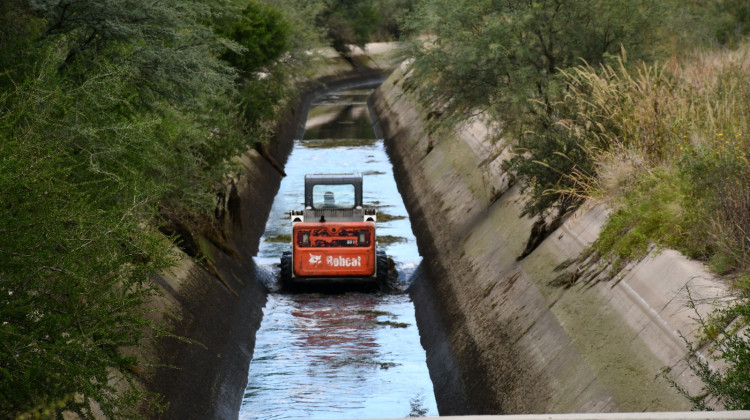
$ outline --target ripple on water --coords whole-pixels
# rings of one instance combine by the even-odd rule
[[[406,294],[386,295],[348,293],[341,295],[301,294],[293,295],[272,294],[264,310],[263,333],[258,333],[253,361],[250,367],[250,377],[240,414],[241,419],[266,418],[335,418],[402,417],[424,411],[423,415],[438,415],[415,320],[413,305]]]

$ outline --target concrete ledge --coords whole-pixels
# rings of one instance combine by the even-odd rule
[[[424,417],[424,419],[451,420],[451,419],[460,420],[745,420],[750,419],[750,411],[704,411],[702,412],[657,412],[635,413],[582,413],[560,414],[541,414],[519,415],[481,416],[464,416]],[[386,419],[371,419],[374,420],[388,420]]]

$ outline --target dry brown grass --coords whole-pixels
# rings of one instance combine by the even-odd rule
[[[615,207],[622,205],[624,196],[635,187],[637,180],[657,168],[674,167],[667,173],[676,173],[683,177],[685,199],[675,205],[681,206],[686,214],[693,215],[695,232],[684,235],[687,241],[709,241],[710,245],[685,243],[686,248],[703,249],[706,259],[718,255],[724,272],[750,271],[750,136],[750,98],[750,42],[736,50],[698,52],[685,59],[673,59],[663,63],[629,67],[625,60],[598,68],[583,66],[564,72],[569,88],[566,96],[559,104],[561,118],[557,123],[580,143],[595,163],[595,173],[574,172],[567,175],[577,189],[577,194],[608,202]]]

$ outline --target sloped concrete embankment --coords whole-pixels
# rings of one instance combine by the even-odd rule
[[[178,267],[157,277],[157,281],[163,290],[161,306],[173,314],[172,333],[181,338],[165,337],[156,342],[153,358],[159,364],[147,375],[146,386],[148,390],[160,394],[168,405],[168,410],[157,418],[175,419],[198,418],[236,418],[241,400],[241,391],[247,379],[247,367],[253,352],[255,332],[259,327],[266,298],[266,290],[256,279],[256,268],[252,258],[264,229],[270,207],[282,176],[277,167],[285,155],[286,138],[278,138],[262,151],[252,150],[241,158],[245,173],[241,178],[228,184],[221,208],[216,214],[216,226],[210,235],[192,233],[183,229],[180,233],[183,240],[188,243],[188,254],[198,249],[205,259],[200,263],[186,253]]]
[[[441,414],[679,411],[689,409],[689,403],[672,388],[662,373],[692,391],[700,387],[681,361],[687,352],[679,332],[689,336],[694,329],[685,291],[689,287],[694,298],[714,299],[721,291],[701,266],[667,250],[631,266],[617,278],[563,289],[550,284],[560,273],[554,270],[562,262],[576,257],[595,239],[608,213],[603,206],[586,206],[568,219],[527,257],[517,260],[525,248],[534,222],[521,216],[522,196],[502,167],[508,153],[503,144],[491,144],[481,123],[468,124],[453,133],[432,132],[428,120],[440,116],[410,99],[408,78],[402,70],[395,72],[377,91],[371,103],[384,133],[398,183],[410,215],[429,282],[419,279],[414,292],[418,315],[422,311],[420,301],[433,299],[439,309],[439,316],[421,317],[420,328]],[[446,354],[455,353],[455,362],[442,364]]]
[[[179,266],[155,278],[163,291],[162,296],[154,300],[153,306],[171,313],[174,337],[162,338],[142,357],[154,366],[141,373],[146,390],[160,394],[169,408],[158,418],[179,419],[195,418],[208,419],[229,419],[237,417],[247,379],[247,368],[253,353],[256,332],[259,327],[267,292],[257,278],[259,274],[253,260],[283,174],[283,166],[292,148],[294,139],[302,135],[306,116],[311,100],[325,90],[384,78],[382,71],[365,69],[328,75],[311,84],[296,105],[285,114],[272,141],[239,157],[244,169],[241,178],[226,182],[226,190],[219,196],[213,227],[196,234],[173,220],[174,227],[181,235],[186,253]],[[199,265],[192,257],[199,253],[203,259]]]

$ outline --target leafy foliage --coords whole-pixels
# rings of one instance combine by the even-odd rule
[[[280,13],[256,2],[246,8],[240,20],[253,30],[234,33],[236,40],[219,37],[213,25],[240,11],[228,2],[170,2],[91,0],[70,1],[10,0],[0,4],[0,164],[0,417],[69,411],[91,419],[95,406],[110,418],[140,418],[147,409],[159,409],[158,396],[146,395],[138,385],[138,348],[165,333],[162,315],[151,313],[148,302],[156,292],[152,275],[174,264],[173,242],[159,233],[164,214],[200,224],[213,210],[216,188],[231,167],[231,158],[264,140],[263,126],[275,118],[278,107],[293,89],[292,77],[306,59],[304,39],[288,40],[291,34],[311,33],[309,26],[288,30]],[[244,60],[220,59],[226,51],[245,52]],[[254,113],[243,112],[242,103],[255,104]],[[254,75],[261,70],[268,72],[267,78]],[[276,64],[283,56],[289,66]]]
[[[491,118],[501,119],[506,127],[527,111],[528,99],[534,99],[546,104],[555,88],[550,88],[558,71],[585,62],[596,65],[618,52],[623,45],[632,50],[631,55],[646,55],[646,50],[639,48],[651,39],[658,1],[560,1],[530,2],[513,0],[499,1],[490,0],[470,1],[427,0],[420,3],[409,22],[409,27],[413,32],[427,35],[431,41],[414,43],[409,53],[414,57],[414,76],[425,86],[423,99],[441,104],[447,117],[463,118],[477,112],[487,113]]]
[[[281,54],[289,49],[289,37],[290,28],[283,15],[278,9],[254,1],[249,3],[239,14],[224,17],[215,24],[217,32],[226,38],[233,40],[243,47],[243,51],[228,50],[222,54],[222,58],[231,64],[234,68],[247,73],[259,71],[277,59]]]
[[[673,386],[692,402],[694,409],[701,410],[710,410],[706,400],[712,397],[717,397],[725,410],[745,410],[750,409],[750,344],[750,335],[745,327],[750,321],[750,306],[746,304],[738,304],[714,313],[712,319],[708,319],[698,316],[697,322],[704,331],[711,331],[716,338],[712,351],[711,359],[723,365],[721,369],[711,365],[710,361],[701,357],[693,344],[685,340],[689,353],[687,360],[690,369],[702,380],[704,393],[700,395],[692,395],[674,382]],[[750,296],[745,291],[736,297],[745,302]],[[727,320],[731,322],[727,327]]]
[[[0,163],[0,212],[3,222],[0,231],[0,343],[0,371],[3,379],[0,405],[4,414],[18,413],[71,394],[81,397],[69,399],[66,409],[76,411],[88,419],[91,415],[90,403],[95,400],[104,413],[112,417],[133,415],[133,404],[142,393],[132,386],[128,392],[115,395],[114,390],[134,381],[128,374],[138,360],[122,352],[123,346],[138,346],[149,323],[144,305],[154,291],[150,275],[172,264],[167,241],[151,229],[144,229],[140,222],[154,217],[155,203],[152,194],[159,194],[160,188],[149,180],[142,181],[131,175],[142,166],[131,149],[142,147],[140,127],[129,127],[125,121],[101,121],[72,124],[83,116],[72,107],[76,105],[91,105],[90,86],[80,89],[65,89],[54,68],[42,69],[40,77],[7,92],[0,101],[2,109],[13,109],[2,121],[0,128],[4,133]],[[100,143],[95,150],[89,149],[84,136],[73,134],[78,131],[95,132]],[[122,86],[109,79],[107,94],[114,94]],[[119,379],[113,376],[111,368],[127,374]],[[102,113],[99,117],[112,117],[114,113]],[[118,162],[118,166],[111,165],[109,157]]]
[[[223,49],[224,44],[206,24],[215,12],[207,1],[189,0],[177,5],[167,2],[152,2],[144,0],[114,1],[110,0],[63,1],[35,0],[30,2],[30,12],[47,22],[39,36],[46,42],[57,42],[64,57],[57,65],[69,77],[85,78],[87,74],[97,71],[97,65],[103,61],[130,67],[134,74],[135,81],[146,101],[170,99],[175,104],[200,105],[198,92],[217,94],[223,93],[233,78],[234,69],[210,56]]]
[[[691,256],[709,261],[717,272],[728,275],[740,299],[716,317],[734,321],[734,329],[721,329],[717,356],[726,366],[716,372],[698,358],[692,366],[706,384],[706,391],[723,398],[727,409],[748,408],[748,296],[750,195],[747,93],[750,89],[747,40],[747,3],[730,0],[713,2],[595,1],[538,1],[489,0],[475,1],[421,0],[407,25],[419,37],[406,53],[414,59],[409,84],[448,128],[478,115],[496,129],[496,134],[516,142],[512,167],[530,195],[524,212],[540,217],[534,228],[541,235],[584,200],[594,197],[607,200],[614,211],[595,245],[584,257],[595,263],[604,255],[617,271],[627,260],[644,256],[654,246],[676,248]],[[693,46],[739,46],[738,51],[694,52]],[[651,59],[667,53],[666,64],[652,64]]]

